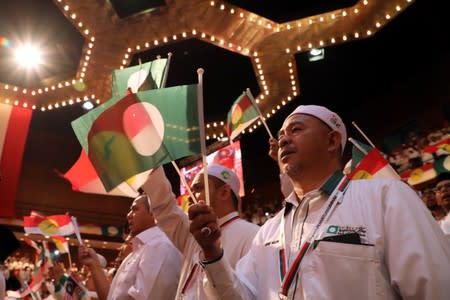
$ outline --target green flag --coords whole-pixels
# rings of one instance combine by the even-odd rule
[[[450,155],[440,155],[435,161],[433,165],[433,166],[436,171],[436,172],[438,175],[442,173],[450,173]]]
[[[353,171],[361,161],[365,158],[367,152],[368,153],[372,150],[372,147],[366,144],[359,141],[356,141],[361,148],[366,151],[366,153],[364,153],[359,149],[357,147],[353,146],[352,151],[351,170]]]
[[[114,70],[112,74],[112,95],[121,97],[125,95],[130,87],[134,94],[139,91],[145,91],[145,90],[161,88],[161,86],[167,64],[167,59],[157,59],[147,63],[123,69]]]
[[[100,114],[94,110],[71,123],[79,140],[89,157],[107,191],[111,190],[124,181],[130,180],[133,176],[151,169],[155,167],[179,158],[196,154],[200,152],[200,145],[197,102],[197,85],[187,85],[161,89],[151,90],[127,95],[121,99],[117,100]]]

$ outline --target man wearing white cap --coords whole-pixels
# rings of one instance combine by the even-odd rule
[[[238,263],[234,273],[223,256],[219,237],[205,237],[201,232],[206,223],[211,227],[212,209],[204,204],[190,206],[191,231],[201,246],[206,273],[223,299],[412,299],[447,299],[450,294],[450,244],[416,193],[400,180],[359,180],[349,181],[343,176],[341,158],[346,138],[345,126],[338,115],[321,106],[302,105],[286,118],[278,136],[279,149],[278,156],[282,169],[291,179],[295,191],[286,200],[286,207],[261,227],[249,252]]]
[[[182,252],[184,256],[182,270],[178,286],[176,299],[217,299],[218,297],[205,275],[199,260],[200,248],[196,241],[190,233],[188,217],[177,204],[169,182],[164,174],[164,170],[160,167],[153,171],[142,188],[147,194],[158,225],[167,235],[176,247]],[[248,251],[257,232],[259,227],[240,218],[238,213],[239,193],[240,184],[237,176],[232,170],[220,165],[212,164],[207,166],[210,203],[215,210],[214,219],[214,226],[209,227],[205,226],[203,230],[204,234],[211,236],[222,235],[222,245],[227,259],[233,269],[239,259]],[[202,169],[196,176],[191,185],[192,192],[198,201],[205,201],[204,169]]]

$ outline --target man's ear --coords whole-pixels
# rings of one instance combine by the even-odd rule
[[[340,146],[341,148],[341,135],[336,131],[330,131],[328,135],[329,139],[328,140],[328,151],[331,152],[339,152],[341,151]]]
[[[228,184],[224,184],[226,185],[223,185],[221,190],[220,192],[220,196],[222,199],[226,199],[231,198],[231,188]]]

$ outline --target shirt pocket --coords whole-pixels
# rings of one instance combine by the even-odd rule
[[[376,254],[375,247],[371,245],[348,244],[344,243],[325,241],[321,241],[313,251],[305,257],[306,262],[302,280],[305,284],[304,289],[306,299],[370,299],[376,295],[376,272],[378,261]]]

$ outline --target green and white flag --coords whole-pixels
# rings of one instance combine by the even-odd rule
[[[450,173],[450,155],[440,155],[435,161],[433,165],[434,168],[437,174],[438,175],[442,173]]]
[[[112,74],[112,95],[121,97],[127,94],[129,87],[133,93],[137,93],[138,91],[142,91],[161,88],[167,66],[167,59],[160,58],[143,64],[123,69],[114,70]]]
[[[72,122],[72,126],[80,143],[85,150],[107,191],[111,190],[124,181],[134,188],[139,188],[142,183],[134,181],[134,176],[147,171],[155,167],[180,158],[200,153],[199,126],[197,104],[197,85],[185,85],[162,89],[149,90],[135,94],[129,94],[121,99],[112,99],[112,104],[101,106]]]

